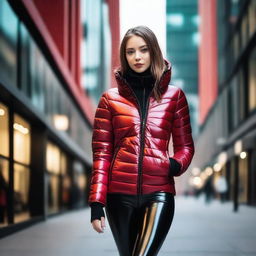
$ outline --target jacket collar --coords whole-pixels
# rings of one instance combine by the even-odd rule
[[[121,73],[119,68],[114,74],[117,82],[117,87],[120,95],[130,100],[135,101],[135,98],[132,89],[122,74]],[[171,63],[166,60],[163,61],[165,61],[166,69],[163,73],[161,78],[160,81],[160,88],[162,95],[167,89],[170,81],[171,75]]]

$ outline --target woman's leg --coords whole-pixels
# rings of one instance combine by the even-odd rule
[[[150,197],[146,205],[140,209],[142,210],[144,216],[142,224],[140,228],[132,256],[156,256],[162,245],[168,232],[172,222],[173,218],[175,205],[174,196],[168,193],[164,193],[160,194],[158,193],[156,197]]]
[[[142,222],[138,215],[138,209],[136,209],[137,196],[114,194],[108,194],[107,202],[106,207],[106,213],[110,227],[118,249],[120,256],[132,256],[132,253],[138,231],[139,222]]]

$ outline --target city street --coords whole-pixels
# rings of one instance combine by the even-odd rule
[[[231,201],[223,204],[216,200],[206,206],[203,195],[197,199],[190,197],[180,197],[176,196],[176,205],[175,214],[172,226],[168,236],[158,256],[249,256],[256,255],[256,209],[246,206],[239,206],[239,213],[233,213]],[[90,225],[90,211],[87,209],[64,214],[56,217],[49,218],[46,222],[42,222],[27,229],[16,233],[0,240],[0,256],[6,256],[77,256],[118,256],[112,236],[108,225],[104,234],[99,234],[93,231]]]

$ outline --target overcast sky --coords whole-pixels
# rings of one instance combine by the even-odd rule
[[[166,0],[120,0],[120,26],[121,40],[128,29],[135,26],[142,25],[148,26],[156,35],[164,56],[166,56]]]

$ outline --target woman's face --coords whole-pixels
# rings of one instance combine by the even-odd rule
[[[148,47],[145,41],[141,37],[134,35],[132,37],[128,39],[126,46],[126,58],[129,65],[132,70],[138,73],[142,73],[143,72],[149,68],[151,63],[150,55]]]

